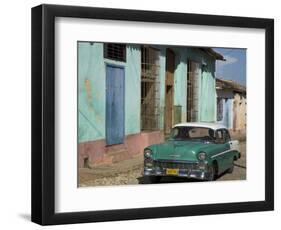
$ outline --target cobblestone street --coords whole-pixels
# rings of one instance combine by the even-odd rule
[[[143,167],[143,158],[142,154],[133,158],[108,166],[98,166],[91,168],[79,168],[79,187],[95,186],[104,185],[115,185],[138,184],[143,184],[147,183],[141,174]],[[246,179],[246,142],[240,142],[241,153],[241,157],[237,162],[236,160],[234,170],[232,174],[225,173],[219,176],[218,181],[229,180],[242,180]],[[195,180],[185,179],[187,178],[169,177],[162,178],[160,183],[166,183],[189,182],[195,182]]]

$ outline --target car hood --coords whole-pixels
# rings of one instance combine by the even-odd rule
[[[197,155],[200,151],[204,151],[207,148],[215,144],[211,143],[198,142],[190,141],[168,141],[164,143],[152,146],[151,147],[152,150],[154,154],[153,155],[154,160],[180,160],[197,161]]]

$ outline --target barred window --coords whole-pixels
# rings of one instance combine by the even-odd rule
[[[159,50],[153,48],[148,46],[142,46],[141,51],[141,130],[155,130],[159,129],[159,119],[160,115],[159,106],[160,102],[159,93],[159,57],[160,53]]]
[[[187,83],[187,121],[190,122],[198,121],[198,107],[199,87],[200,67],[199,63],[189,60],[188,61]]]
[[[104,58],[105,58],[117,61],[126,62],[126,46],[125,44],[109,43],[104,43]]]

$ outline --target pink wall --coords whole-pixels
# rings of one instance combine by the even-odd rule
[[[160,143],[164,141],[164,136],[163,131],[155,131],[151,132],[142,132],[138,134],[129,135],[125,137],[125,140],[123,144],[108,146],[107,147],[104,139],[102,140],[92,141],[80,143],[78,147],[79,161],[79,167],[84,167],[84,159],[88,158],[90,165],[107,164],[111,164],[120,161],[128,159],[135,155],[143,153],[143,149],[147,146],[154,144]]]

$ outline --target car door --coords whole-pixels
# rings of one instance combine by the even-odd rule
[[[236,150],[237,146],[236,148],[236,142],[231,140],[230,135],[227,129],[223,129],[222,132],[223,130],[224,140],[225,138],[225,143],[228,144],[229,148],[229,153],[228,151],[225,155],[225,159],[224,159],[226,167],[227,170],[229,168],[232,167],[234,155],[234,151],[238,151]]]
[[[224,171],[229,168],[230,162],[230,160],[229,155],[233,155],[229,153],[231,152],[230,151],[229,136],[227,136],[227,131],[226,133],[225,129],[220,129],[216,131],[216,140],[218,153],[215,154],[217,155],[216,159],[218,163],[219,169],[219,173],[223,172]]]

